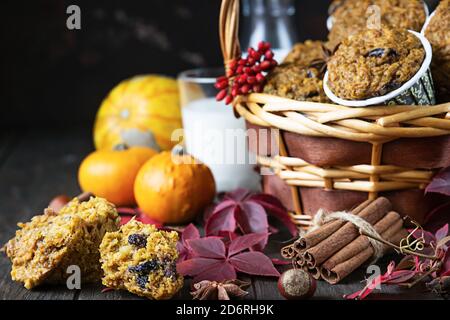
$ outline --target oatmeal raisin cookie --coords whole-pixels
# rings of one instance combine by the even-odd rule
[[[17,224],[20,228],[16,233],[15,237],[8,242],[5,247],[7,255],[12,262],[12,268],[11,275],[13,280],[23,282],[26,288],[30,289],[43,283],[63,283],[68,277],[67,269],[71,264],[80,267],[82,282],[100,281],[101,271],[99,260],[100,256],[98,249],[101,241],[106,232],[117,230],[120,220],[114,205],[101,198],[92,197],[89,201],[80,203],[76,198],[63,207],[59,213],[47,209],[44,214],[33,217],[30,222]]]

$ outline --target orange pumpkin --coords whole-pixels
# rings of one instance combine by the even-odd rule
[[[212,202],[215,196],[215,182],[212,174],[209,168],[205,165],[200,163],[192,157],[188,155],[174,155],[170,152],[162,152],[151,159],[141,168],[135,180],[134,191],[137,203],[143,212],[150,217],[164,223],[177,224],[183,224],[191,221],[208,205]]]
[[[85,158],[79,167],[78,178],[81,189],[86,192],[91,192],[97,196],[104,198],[118,206],[135,204],[135,200],[133,191],[134,181],[138,172],[142,165],[157,153],[155,150],[144,147],[126,147],[122,148],[116,148],[113,150],[99,150],[92,153]]]

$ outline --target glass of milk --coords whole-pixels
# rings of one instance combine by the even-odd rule
[[[254,155],[249,153],[245,122],[243,118],[236,118],[231,105],[226,105],[222,102],[216,102],[215,97],[218,91],[214,87],[215,79],[224,73],[223,68],[189,70],[181,73],[178,78],[180,94],[183,126],[183,146],[186,152],[209,166],[214,176],[218,192],[224,192],[233,190],[237,188],[245,188],[258,191],[260,187],[260,178],[258,173],[255,169],[256,161]]]

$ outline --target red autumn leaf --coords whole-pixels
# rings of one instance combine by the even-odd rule
[[[450,221],[450,201],[447,202],[435,208],[426,215],[425,220],[425,224],[424,226],[426,230],[435,231],[441,226],[449,221]]]
[[[205,280],[221,282],[228,280],[233,280],[237,278],[236,271],[235,269],[229,262],[225,261],[196,275],[193,279],[194,283]]]
[[[200,238],[200,234],[197,228],[191,223],[191,224],[184,228],[181,236],[181,240],[185,243],[187,240],[194,239],[198,239]]]
[[[256,203],[248,202],[244,202],[240,204],[242,205],[236,207],[237,209],[236,219],[240,227],[244,234],[253,233],[262,233],[266,235],[260,242],[254,245],[254,249],[257,250],[262,251],[266,245],[268,241],[268,230],[269,224],[268,224],[266,212],[262,206]]]
[[[268,194],[257,194],[250,196],[249,201],[255,201],[264,207],[272,215],[276,218],[280,220],[288,229],[292,236],[297,236],[298,230],[296,226],[292,221],[290,217],[288,216],[287,211],[280,201],[280,200],[275,197]]]
[[[231,280],[236,279],[236,271],[242,272],[253,275],[266,276],[274,276],[279,275],[273,265],[271,260],[261,252],[243,252],[266,237],[266,234],[250,234],[227,240],[229,244],[227,249],[224,240],[217,237],[208,237],[204,238],[187,240],[189,246],[193,253],[190,259],[177,263],[177,270],[181,275],[194,277],[194,283],[203,280],[218,281]]]
[[[207,235],[211,235],[215,234],[216,235],[223,231],[234,232],[236,228],[236,221],[235,217],[236,215],[235,211],[238,210],[236,206],[232,205],[234,206],[229,207],[219,210],[214,210],[212,215],[210,217],[206,222],[205,227],[205,231]]]
[[[224,263],[222,259],[216,259],[196,257],[182,262],[177,264],[177,271],[181,274],[185,276],[195,276],[208,270],[212,268],[220,268],[223,263]]]
[[[198,239],[200,238],[200,234],[197,228],[191,223],[187,227],[183,229],[180,239],[177,244],[177,248],[179,253],[179,257],[178,261],[180,262],[190,258],[192,255],[192,251],[188,243],[187,244],[187,240],[194,239]]]
[[[225,245],[222,240],[216,237],[206,237],[204,238],[187,240],[187,242],[195,256],[206,258],[219,259],[226,257],[226,249]]]
[[[382,283],[389,284],[398,284],[405,283],[412,279],[416,274],[417,276],[417,271],[413,270],[398,270],[398,271],[391,272],[393,273]]]
[[[275,258],[271,258],[272,263],[275,265],[283,266],[284,265],[291,265],[292,263],[292,262],[288,260],[284,260]]]
[[[441,269],[439,273],[440,276],[446,276],[450,275],[450,250],[447,250],[445,256],[443,260],[443,264]]]
[[[279,272],[275,268],[272,263],[270,259],[262,253],[254,251],[255,252],[246,252],[242,253],[232,256],[229,260],[231,264],[235,267],[235,269],[241,272],[249,274],[267,276],[280,276]]]
[[[425,191],[427,193],[438,193],[450,196],[450,167],[448,167],[443,169],[435,176],[431,182],[427,187]]]
[[[416,275],[420,274],[420,271],[416,270],[395,270],[395,264],[392,260],[388,266],[385,274],[377,276],[371,279],[362,290],[356,292],[348,295],[344,295],[344,298],[349,299],[356,299],[360,300],[364,299],[373,292],[376,288],[378,288],[383,284],[391,285],[395,285],[407,283]]]
[[[449,228],[449,224],[446,224],[435,232],[435,236],[436,242],[440,242],[443,239],[448,235]]]
[[[227,199],[232,200],[236,202],[243,201],[249,196],[251,195],[251,191],[241,188],[239,188],[231,192],[225,194],[224,197],[225,201]]]
[[[237,238],[232,241],[231,242],[228,249],[228,256],[231,256],[252,247],[263,240],[267,238],[267,234],[246,234],[248,235],[241,236]]]
[[[233,232],[238,228],[243,234],[254,233],[269,233],[269,226],[267,216],[269,213],[284,223],[292,234],[296,235],[297,229],[290,219],[286,210],[278,199],[266,194],[254,194],[247,190],[243,189],[237,189],[235,191],[225,194],[222,201],[216,206],[212,212],[208,211],[205,215],[206,218],[205,229],[207,235],[217,235],[224,231]],[[262,250],[267,243],[267,239],[264,239],[253,248],[256,250]]]
[[[119,207],[117,210],[121,218],[120,225],[123,225],[130,221],[130,220],[134,218],[136,220],[141,222],[145,224],[151,224],[155,225],[156,228],[162,228],[164,225],[160,222],[156,220],[150,218],[139,210],[139,208]]]

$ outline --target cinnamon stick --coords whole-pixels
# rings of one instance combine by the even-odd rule
[[[308,248],[310,248],[318,244],[331,235],[343,226],[347,222],[340,220],[335,220],[329,222],[318,229],[311,232],[300,238],[293,244],[294,248],[297,252],[301,252]],[[370,200],[366,200],[351,211],[352,214],[357,215],[365,208],[374,201]]]
[[[298,266],[303,267],[305,266],[305,261],[302,255],[300,254],[298,254],[295,258],[294,256],[294,261]]]
[[[329,269],[333,269],[337,265],[351,258],[356,255],[360,252],[371,246],[369,239],[365,236],[360,236],[353,241],[335,254],[323,263],[322,267]],[[402,220],[399,214],[395,212],[391,211],[384,217],[374,225],[375,231],[381,235],[385,232],[395,224],[398,223],[402,224]]]
[[[316,280],[319,280],[321,277],[321,273],[319,268],[318,267],[314,267],[312,268],[308,268],[307,272]]]
[[[360,235],[358,229],[352,222],[345,222],[344,225],[328,237],[323,240],[316,245],[306,250],[303,255],[310,268],[319,266],[334,254],[346,246]],[[391,211],[392,207],[391,203],[386,198],[380,197],[375,200],[362,209],[358,215],[372,225],[376,224],[381,218],[385,216],[387,212]],[[319,228],[319,232],[324,228]]]
[[[331,284],[336,284],[371,258],[374,254],[374,250],[370,242],[366,236],[360,236],[334,255],[324,263],[320,268],[322,278]],[[403,221],[399,214],[392,211],[374,225],[374,229],[385,239],[392,242],[397,243],[408,234],[403,227]]]
[[[291,245],[286,246],[281,249],[281,256],[285,259],[292,259],[296,256],[297,252],[294,250],[293,245],[294,244],[289,244]]]

